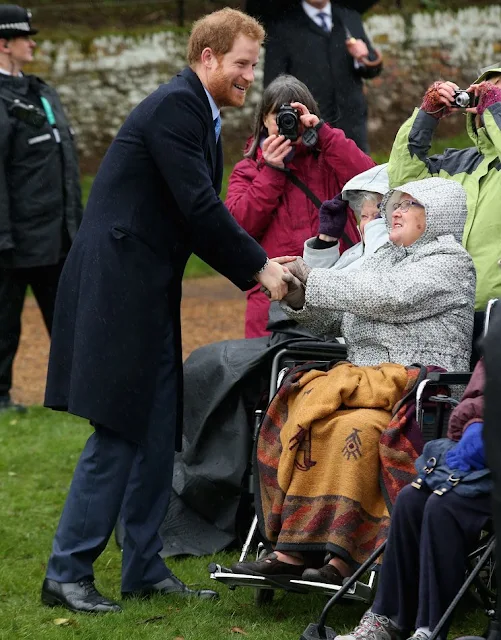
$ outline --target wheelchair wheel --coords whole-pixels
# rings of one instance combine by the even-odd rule
[[[491,555],[488,560],[479,573],[472,586],[472,593],[474,598],[480,606],[490,609],[495,609],[497,600],[496,570],[495,561],[495,556]],[[487,546],[492,535],[490,532],[486,532],[480,537],[479,546],[468,558],[468,564],[471,571],[478,563]]]

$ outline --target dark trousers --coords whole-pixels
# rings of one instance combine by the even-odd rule
[[[95,431],[88,440],[78,463],[54,540],[52,552],[47,569],[47,578],[62,582],[76,582],[83,578],[93,576],[93,563],[105,548],[120,513],[124,529],[122,569],[122,592],[134,591],[161,581],[172,575],[159,555],[163,545],[158,531],[167,511],[172,483],[176,425],[176,370],[172,353],[165,351],[157,379],[155,400],[150,412],[145,406],[145,430],[147,434],[143,443],[139,445],[126,440],[116,433],[102,426],[95,426]]]
[[[54,307],[58,283],[64,261],[56,265],[28,268],[8,269],[0,268],[0,396],[8,396],[12,385],[12,367],[19,343],[21,331],[21,316],[27,287],[31,286],[50,336],[52,325]]]
[[[376,597],[372,607],[373,612],[390,617],[405,633],[423,626],[433,630],[464,581],[467,554],[477,541],[480,533],[490,516],[490,497],[464,498],[452,491],[440,497],[423,488],[418,490],[409,485],[400,492],[392,513],[390,531],[383,561]],[[444,629],[443,638],[448,630]]]
[[[492,312],[487,335],[484,339],[482,346],[486,377],[484,396],[484,427],[483,434],[486,452],[487,462],[492,473],[493,484],[492,501],[493,518],[496,535],[496,560],[497,584],[501,586],[501,400],[501,301],[498,301]],[[501,588],[498,588],[498,620],[501,620]]]

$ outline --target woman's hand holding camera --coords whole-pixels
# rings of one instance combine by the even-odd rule
[[[501,86],[488,81],[484,81],[477,84],[473,84],[465,91],[473,93],[478,99],[478,104],[474,107],[467,108],[466,111],[475,114],[482,115],[487,108],[493,104],[501,101]]]
[[[273,134],[264,140],[262,150],[263,153],[262,157],[267,164],[284,169],[284,160],[291,149],[291,141],[283,136],[278,136]]]
[[[300,121],[305,128],[309,128],[314,127],[319,123],[319,118],[315,114],[311,114],[306,106],[301,103],[297,102],[291,103],[291,107],[298,110],[300,114]]]
[[[448,81],[435,81],[428,89],[425,94],[420,108],[437,119],[444,117],[452,113],[452,107],[454,104],[454,93],[460,88],[455,83]]]

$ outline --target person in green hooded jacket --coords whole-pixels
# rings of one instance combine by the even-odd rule
[[[501,63],[482,70],[481,76],[465,91],[474,93],[478,101],[476,106],[467,108],[467,131],[475,146],[463,149],[446,149],[443,154],[428,156],[433,136],[441,118],[462,110],[454,106],[454,92],[460,88],[453,82],[438,81],[432,84],[424,95],[423,103],[401,127],[396,137],[390,156],[388,170],[391,188],[407,182],[433,176],[454,179],[466,189],[468,213],[463,233],[462,242],[474,261],[477,275],[476,296],[476,312],[484,311],[489,299],[501,297],[501,166]]]

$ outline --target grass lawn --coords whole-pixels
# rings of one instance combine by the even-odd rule
[[[259,609],[254,605],[252,589],[231,590],[208,579],[207,565],[212,558],[171,560],[170,565],[178,576],[191,585],[211,586],[221,592],[221,601],[214,603],[155,598],[144,602],[125,602],[123,614],[100,616],[73,615],[62,608],[48,609],[39,604],[39,594],[53,535],[77,459],[91,429],[82,420],[38,407],[31,407],[26,415],[20,416],[11,412],[0,414],[0,599],[0,639],[5,640],[23,639],[148,640],[232,640],[247,638],[254,640],[298,640],[305,627],[317,618],[326,599],[320,596],[305,596],[279,593],[272,605]],[[96,584],[104,594],[120,599],[120,553],[112,540],[96,564]],[[331,612],[329,624],[342,633],[357,622],[363,611],[362,606],[345,603]],[[485,620],[482,614],[469,609],[461,611],[460,624],[453,629],[451,637],[483,630]],[[228,565],[237,554],[218,554],[217,561]],[[57,624],[59,618],[68,621],[62,625]]]

